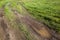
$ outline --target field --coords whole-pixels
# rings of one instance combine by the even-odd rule
[[[60,0],[7,0],[3,1],[5,0],[0,0],[0,40],[46,40],[44,39],[49,40],[60,40]],[[5,39],[4,37],[5,35]]]

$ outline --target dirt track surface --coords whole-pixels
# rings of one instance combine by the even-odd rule
[[[2,9],[4,8],[0,9],[0,33],[1,37],[0,40],[9,40],[8,28],[7,25],[4,20],[5,20],[4,17],[4,9]]]
[[[19,15],[19,11],[18,13],[17,11],[12,9],[13,13],[14,11],[14,15],[15,15],[17,20],[15,21],[19,21],[17,23],[19,22],[20,24],[20,22],[26,25],[28,29],[30,32],[31,36],[35,37],[36,38],[31,40],[60,40],[60,36],[59,36],[54,32],[50,30],[47,26],[40,22],[39,22],[30,16],[27,11],[23,8],[24,12],[26,12],[28,14],[24,16],[20,14]],[[14,29],[10,28],[10,26],[4,16],[4,10],[2,9],[0,9],[0,40],[26,40],[26,38],[22,32],[17,28],[18,29]]]
[[[32,32],[33,33],[41,39],[42,40],[60,40],[58,37],[56,37],[59,35],[54,34],[53,31],[50,30],[47,26],[42,23],[35,20],[29,16],[28,15],[26,16],[21,17],[23,16],[18,16],[21,14],[16,14],[21,21],[23,23],[24,23],[30,27],[28,28],[33,30],[31,30]],[[55,37],[54,35],[55,35],[56,35]],[[35,32],[33,32],[33,31],[34,31]],[[38,35],[39,35],[40,36],[38,36]],[[39,39],[38,38],[38,40],[39,40]]]
[[[33,29],[30,31],[35,31],[31,33],[33,33],[40,38],[40,39],[37,39],[40,40],[41,39],[42,40],[60,40],[59,38],[60,36],[55,33],[56,32],[51,30],[47,27],[49,26],[44,25],[43,23],[39,22],[30,16],[29,14],[24,16],[20,14],[18,13],[20,12],[16,12],[18,11],[11,9],[13,10],[15,14],[22,23],[24,23],[29,26],[29,29]],[[24,12],[27,14],[28,13],[23,7]],[[39,35],[40,36],[38,36],[38,35]]]

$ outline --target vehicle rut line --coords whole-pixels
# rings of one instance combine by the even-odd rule
[[[39,32],[40,29],[43,28],[45,29],[47,34],[45,35],[48,35],[58,40],[60,40],[57,34],[55,32],[55,36],[54,34],[51,30],[50,32],[50,29],[41,23],[38,22],[31,18],[32,17],[20,15],[19,13],[15,11],[16,13],[15,14],[19,17],[21,21],[28,25],[30,25],[33,30],[38,34],[41,35]],[[37,26],[38,24],[38,28]],[[50,37],[50,39],[51,39],[51,38]]]
[[[8,27],[5,21],[4,16],[4,9],[2,7],[0,10],[0,20],[1,20],[0,24],[2,28],[5,33],[5,35],[4,38],[5,36],[4,40],[9,40],[9,38]]]

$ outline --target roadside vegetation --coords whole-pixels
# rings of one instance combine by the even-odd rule
[[[17,3],[19,1],[17,0],[0,0],[0,8],[3,8],[4,6],[4,15],[7,20],[7,21],[10,25],[12,29],[18,29],[16,28],[21,29],[19,30],[23,33],[26,38],[26,40],[33,40],[30,38],[32,38],[30,33],[27,28],[25,24],[21,23],[20,24],[20,20],[18,23],[17,16],[16,18],[15,13],[10,9],[16,9],[16,11],[18,11],[21,15],[21,5]],[[18,5],[17,6],[17,4],[18,4]]]
[[[51,28],[57,31],[58,32],[60,32],[60,0],[21,0],[23,1],[23,5],[32,16],[38,20],[43,22],[43,23],[47,25]]]
[[[0,8],[4,8],[4,17],[6,18],[9,25],[9,27],[10,25],[12,29],[16,29],[17,28],[23,33],[26,38],[26,40],[34,40],[34,36],[32,35],[31,34],[28,29],[27,24],[26,26],[23,22],[22,24],[21,22],[17,16],[16,16],[14,11],[12,11],[12,9],[16,9],[14,10],[18,12],[16,13],[23,15],[23,16],[27,13],[23,12],[26,11],[22,9],[25,8],[26,9],[29,14],[30,12],[31,17],[35,18],[37,21],[41,21],[42,22],[50,28],[55,30],[56,32],[60,33],[60,0],[0,0]]]

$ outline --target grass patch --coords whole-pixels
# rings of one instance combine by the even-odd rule
[[[4,14],[7,19],[9,21],[10,27],[13,29],[15,29],[19,28],[24,34],[26,38],[26,40],[33,40],[31,35],[26,26],[27,25],[23,25],[25,24],[18,22],[20,23],[16,22],[16,18],[18,18],[14,15],[13,11],[10,10],[10,8],[15,9],[21,14],[22,11],[21,6],[19,3],[17,6],[17,2],[9,1],[8,0],[6,5],[4,4],[5,5],[5,9],[4,10],[5,14]],[[1,6],[2,8],[2,3]]]
[[[60,15],[59,17],[60,13],[60,0],[22,0],[23,5],[27,10],[28,11],[29,11],[32,16],[38,20],[41,21],[43,20],[43,24],[44,23],[50,27],[51,28],[52,28],[58,32],[60,32]]]

